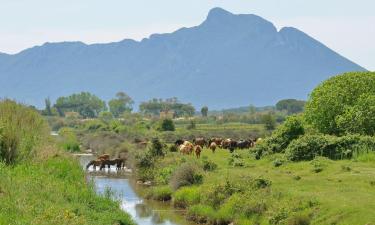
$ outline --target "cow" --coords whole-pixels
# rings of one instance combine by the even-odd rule
[[[102,154],[104,155],[100,155],[97,159],[98,160],[109,160],[110,159],[110,155],[108,154]]]
[[[185,145],[183,144],[179,146],[179,150],[181,154],[183,154],[187,155],[191,153],[193,149],[192,146],[188,145]]]
[[[217,147],[221,147],[222,145],[223,139],[221,138],[211,138],[208,143],[208,145],[209,145],[214,142],[215,143]]]
[[[202,152],[202,147],[200,145],[196,145],[195,148],[195,153],[197,158],[200,158],[201,150]]]
[[[195,145],[199,145],[202,149],[207,143],[207,141],[203,138],[194,138],[193,140],[193,144]]]
[[[250,140],[240,140],[239,142],[238,140],[237,147],[237,148],[242,149],[247,149],[251,147],[252,147],[252,141]]]
[[[214,142],[212,142],[209,147],[212,151],[214,154],[217,146],[218,145]]]
[[[175,146],[177,147],[183,144],[184,142],[184,140],[183,139],[179,139],[175,141]]]
[[[86,166],[86,170],[88,170],[90,166],[93,166],[93,170],[96,170],[97,165],[98,167],[101,166],[102,162],[102,160],[95,159],[97,160],[91,160]]]
[[[104,169],[106,165],[108,168],[109,169],[111,165],[116,165],[116,170],[120,170],[125,167],[125,159],[121,158],[116,158],[118,159],[113,159],[103,160],[101,163],[100,170]]]

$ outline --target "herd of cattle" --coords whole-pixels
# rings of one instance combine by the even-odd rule
[[[212,150],[213,154],[215,152],[216,148],[230,149],[228,150],[232,153],[236,148],[239,149],[248,149],[254,147],[257,141],[261,140],[260,139],[256,140],[251,139],[245,140],[241,140],[237,141],[230,138],[226,139],[220,138],[212,138],[207,140],[204,138],[196,138],[191,142],[186,140],[180,139],[174,142],[175,146],[179,148],[180,153],[185,154],[192,154],[194,151],[198,159],[200,156],[200,154],[203,148],[206,147]]]
[[[125,168],[125,163],[126,159],[122,158],[110,159],[110,155],[108,154],[104,154],[95,159],[96,160],[92,160],[87,164],[86,169],[89,169],[90,166],[93,166],[93,169],[96,170],[96,167],[99,167],[99,170],[103,170],[107,165],[108,169],[109,169],[111,165],[115,165],[116,166],[116,170],[120,170],[124,168]]]

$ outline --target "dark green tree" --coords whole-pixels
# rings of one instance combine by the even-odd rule
[[[175,126],[173,120],[171,119],[163,119],[161,122],[159,130],[164,131],[173,131],[175,130]]]
[[[151,156],[157,157],[160,156],[164,156],[163,147],[163,145],[158,138],[153,138],[152,141],[151,146],[149,150]]]
[[[78,94],[74,94],[66,97],[62,97],[58,98],[54,106],[57,110],[60,115],[64,115],[66,111],[67,112],[76,112],[78,113],[85,118],[93,118],[98,116],[100,112],[104,111],[106,110],[106,106],[105,102],[96,96],[90,93],[86,92],[82,92]]]
[[[202,117],[207,117],[208,113],[208,108],[209,107],[205,106],[201,108],[201,111]]]
[[[133,110],[133,106],[134,102],[130,96],[123,92],[119,92],[116,94],[116,98],[109,101],[108,103],[110,111],[115,117],[119,117],[121,115],[125,112],[130,112]]]
[[[277,110],[281,111],[285,110],[288,114],[295,114],[303,111],[306,102],[301,100],[291,99],[286,99],[282,100],[281,99],[278,103],[277,101],[276,108]]]

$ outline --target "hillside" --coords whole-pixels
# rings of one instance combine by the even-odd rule
[[[249,14],[236,15],[219,8],[214,8],[209,13],[206,20],[198,26],[180,29],[172,33],[152,35],[139,42],[127,39],[116,43],[86,45],[80,42],[48,43],[28,49],[14,55],[0,54],[0,96],[13,98],[42,107],[44,98],[48,96],[54,99],[59,96],[81,91],[89,91],[106,99],[112,98],[117,91],[124,90],[138,102],[155,97],[170,97],[175,96],[184,101],[192,102],[196,106],[207,105],[212,109],[226,108],[241,105],[270,105],[283,98],[292,98],[305,99],[313,87],[330,76],[349,71],[365,70],[362,67],[341,56],[313,38],[295,28],[285,27],[278,31],[272,23],[258,16]]]

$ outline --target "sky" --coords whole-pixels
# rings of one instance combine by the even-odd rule
[[[198,25],[205,19],[209,10],[214,7],[221,7],[236,14],[255,14],[272,22],[279,29],[285,26],[290,26],[298,28],[344,56],[369,70],[375,71],[375,0],[311,0],[307,1],[299,0],[159,0],[37,0],[0,0],[0,52],[14,54],[32,46],[41,45],[46,42],[75,41],[81,41],[87,43],[104,43],[118,41],[128,38],[139,40],[147,37],[153,33],[168,33],[180,28]]]

